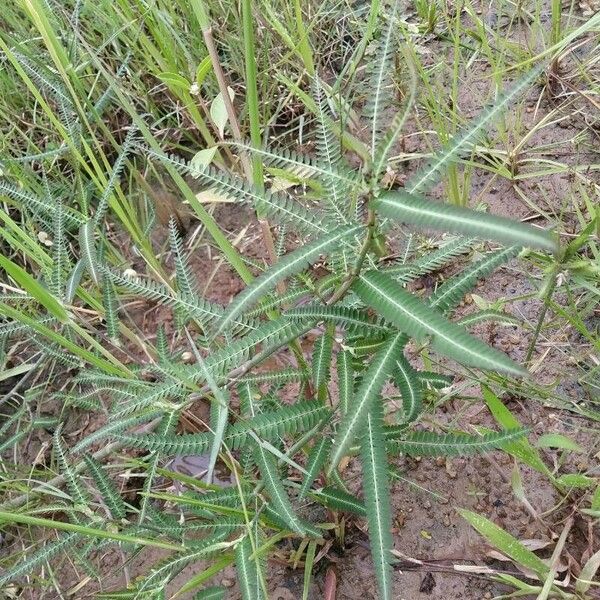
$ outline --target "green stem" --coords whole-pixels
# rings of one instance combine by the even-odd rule
[[[375,220],[375,212],[371,209],[369,209],[368,216],[368,220],[367,224],[368,228],[367,235],[364,241],[355,266],[342,283],[340,287],[330,298],[326,303],[328,305],[332,305],[338,302],[346,293],[359,274],[371,244],[374,234],[376,221]]]
[[[557,277],[560,271],[562,264],[559,262],[554,265],[548,276],[548,279],[545,285],[545,289],[542,298],[543,302],[543,306],[535,328],[533,336],[528,348],[525,360],[525,365],[529,366],[543,323],[549,307],[550,300],[557,284]]]
[[[174,551],[184,551],[184,547],[156,540],[133,536],[123,534],[95,528],[83,526],[71,523],[42,518],[19,513],[15,513],[0,511],[0,523],[18,523],[35,526],[48,527],[55,529],[74,532],[79,534],[93,537],[110,539],[140,545],[151,546]]]
[[[250,135],[252,146],[260,150],[262,143],[258,100],[257,81],[257,75],[255,55],[255,40],[252,19],[252,0],[242,0],[242,10],[244,42],[246,77],[246,96],[250,125]],[[260,190],[264,188],[263,165],[259,156],[255,155],[252,159],[252,172],[254,185]]]

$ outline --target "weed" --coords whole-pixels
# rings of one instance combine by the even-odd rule
[[[2,427],[1,452],[13,450],[37,428],[52,430],[52,477],[24,476],[15,462],[0,515],[1,522],[50,529],[57,535],[13,562],[0,574],[3,587],[41,570],[39,586],[61,588],[50,562],[64,552],[92,579],[99,576],[91,557],[111,544],[129,558],[146,546],[165,553],[123,589],[97,595],[102,598],[175,598],[200,589],[198,597],[223,598],[225,587],[201,587],[233,564],[243,599],[267,598],[269,589],[268,557],[286,554],[289,564],[304,563],[303,598],[308,598],[317,559],[334,545],[342,549],[349,523],[366,519],[379,598],[394,597],[390,466],[396,455],[447,457],[500,449],[548,479],[565,496],[575,487],[594,494],[586,510],[593,517],[599,509],[594,474],[554,472],[541,457],[543,447],[577,452],[577,445],[566,436],[546,436],[535,446],[492,388],[526,390],[525,367],[466,330],[479,321],[516,323],[503,309],[505,302],[478,301],[479,310],[465,318],[455,314],[460,301],[500,266],[521,255],[543,271],[542,306],[524,363],[530,365],[549,310],[560,313],[555,290],[586,290],[570,303],[590,309],[597,292],[597,211],[590,197],[580,217],[582,231],[562,247],[553,232],[467,207],[476,162],[516,185],[528,176],[525,145],[536,129],[513,144],[505,113],[547,70],[528,65],[562,50],[566,39],[586,32],[585,26],[567,34],[555,1],[548,47],[522,60],[525,72],[496,94],[494,103],[468,124],[459,114],[459,72],[463,59],[463,24],[459,10],[450,16],[436,3],[415,3],[425,33],[445,36],[452,44],[452,90],[444,111],[436,99],[440,85],[418,59],[411,35],[416,35],[394,8],[383,10],[378,0],[370,4],[364,35],[334,82],[323,71],[310,44],[311,32],[331,16],[321,6],[306,23],[301,3],[260,3],[266,30],[255,28],[253,2],[242,0],[238,43],[220,47],[219,26],[239,17],[229,3],[175,2],[172,12],[130,1],[116,2],[108,29],[84,19],[88,2],[73,6],[30,0],[19,5],[41,40],[33,44],[19,15],[10,8],[11,38],[1,31],[5,89],[20,89],[31,101],[17,126],[3,135],[7,147],[21,148],[3,157],[1,182],[4,255],[0,261],[7,278],[0,308],[3,348],[29,336],[34,350],[26,365],[60,365],[61,380],[52,394],[61,417],[50,420],[33,415],[34,396],[24,399]],[[182,235],[183,223],[173,215],[159,254],[153,242],[157,209],[148,194],[153,179],[170,180],[215,246],[220,258],[243,280],[243,288],[226,307],[201,294]],[[487,518],[463,509],[462,515],[492,544],[542,582],[537,587],[511,576],[498,579],[543,598],[561,591],[555,582],[558,560],[573,524],[566,522],[549,565]],[[500,428],[431,426],[427,418],[453,383],[452,369],[481,380],[488,371],[483,397]],[[400,187],[388,171],[417,94],[417,80],[423,87],[422,102],[442,144]],[[268,146],[264,131],[284,109],[259,100],[281,85],[302,100],[298,128],[310,117],[315,156]],[[243,255],[211,213],[217,202],[250,207],[257,216],[267,259],[260,263]],[[480,245],[479,239],[496,244],[427,294],[414,294],[408,286]],[[453,235],[438,247],[412,256],[409,243],[400,253],[390,251],[399,226]],[[173,312],[172,330],[140,331],[127,312],[140,298]],[[101,417],[103,424],[71,444],[63,434],[73,407]],[[484,53],[499,74],[505,62],[484,39],[487,27],[466,2]],[[274,78],[258,76],[268,64],[258,51],[257,36],[269,47],[277,47],[280,68]],[[597,567],[597,552],[583,565],[575,592],[587,594]],[[175,457],[193,457],[202,467],[189,476],[169,467]],[[487,149],[483,133],[495,124],[507,151]],[[595,345],[598,341],[574,309],[564,317]],[[425,197],[444,174],[449,204]],[[368,89],[359,118],[352,97],[342,91]],[[347,125],[356,121],[369,123],[363,142]],[[357,485],[349,463],[358,456],[363,484]],[[130,75],[142,67],[152,86]],[[207,55],[191,52],[202,38]],[[34,120],[31,137],[22,135],[28,121]],[[347,150],[362,159],[353,168]],[[245,95],[245,113],[238,108],[238,96]],[[120,484],[141,477],[141,487]],[[176,483],[175,491],[163,488],[165,479]],[[132,253],[118,238],[127,234]],[[16,366],[7,377],[27,372]],[[128,267],[135,254],[141,267]],[[60,29],[66,17],[73,30]]]

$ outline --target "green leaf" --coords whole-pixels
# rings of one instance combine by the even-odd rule
[[[212,146],[212,147],[201,150],[197,152],[191,160],[190,163],[195,169],[202,170],[206,167],[211,164],[216,154],[217,150],[217,146]]]
[[[539,437],[536,443],[536,446],[542,448],[556,448],[584,453],[585,449],[578,444],[576,442],[565,436],[557,433],[548,433]]]
[[[239,382],[245,384],[253,384],[268,383],[276,385],[292,382],[306,382],[309,378],[309,374],[307,370],[290,367],[274,371],[269,371],[249,374],[240,378]]]
[[[261,476],[263,482],[271,500],[272,507],[278,515],[292,531],[302,536],[306,536],[306,531],[301,521],[295,513],[290,500],[286,493],[279,475],[276,461],[272,454],[265,449],[262,445],[257,443],[254,452],[255,460],[258,466]]]
[[[228,121],[228,115],[222,93],[219,93],[212,102],[210,108],[210,115],[213,122],[219,133],[219,137],[223,139],[225,127]],[[233,101],[234,95],[234,90],[228,87],[227,91],[231,100]]]
[[[471,238],[466,238],[462,237],[454,237],[435,250],[427,253],[415,260],[408,262],[404,262],[402,256],[402,262],[394,262],[382,269],[382,271],[391,276],[397,281],[404,284],[408,283],[423,275],[437,271],[446,265],[453,263],[455,258],[469,252],[476,241]]]
[[[417,419],[422,410],[422,390],[416,370],[411,366],[405,357],[401,354],[396,361],[396,367],[393,371],[393,378],[401,394],[403,406],[403,414],[402,423],[409,423]]]
[[[34,195],[20,186],[14,185],[2,178],[0,181],[0,194],[8,197],[12,199],[17,203],[27,208],[32,212],[39,215],[39,220],[47,224],[52,217],[55,209],[54,204],[41,197]],[[67,208],[64,216],[66,224],[70,229],[77,228],[86,220],[81,214],[71,209]]]
[[[506,312],[494,309],[485,309],[464,316],[455,322],[461,326],[468,327],[482,322],[486,322],[490,321],[501,325],[514,326],[523,325],[521,320]]]
[[[204,328],[208,328],[211,323],[217,319],[221,319],[224,311],[221,307],[207,301],[195,294],[191,295],[184,293],[176,294],[168,288],[152,280],[139,277],[127,277],[100,265],[99,270],[103,277],[110,279],[114,284],[121,287],[130,292],[171,307],[185,315],[197,320]],[[235,322],[235,326],[246,327],[250,325],[243,318]]]
[[[557,481],[559,484],[569,488],[586,488],[593,487],[598,484],[597,479],[589,477],[585,475],[581,474],[574,473],[572,474],[564,474],[557,478]]]
[[[306,473],[299,491],[299,498],[303,498],[308,492],[312,484],[318,476],[330,452],[332,444],[330,438],[324,437],[315,442],[308,455],[306,466]]]
[[[264,598],[263,590],[260,581],[259,569],[260,565],[260,559],[257,555],[252,558],[253,552],[253,544],[249,533],[243,537],[241,541],[236,545],[235,552],[236,569],[238,576],[238,582],[242,600],[260,600]]]
[[[176,156],[171,156],[149,149],[145,149],[149,154],[170,165],[179,171],[187,173],[207,186],[206,191],[213,191],[227,200],[234,202],[250,203],[255,209],[259,205],[278,223],[291,225],[294,229],[313,234],[317,233],[326,234],[328,229],[322,222],[323,215],[319,212],[305,207],[283,194],[258,189],[241,179],[230,176],[209,166],[202,169],[198,169]]]
[[[356,184],[359,179],[354,172],[338,166],[321,164],[321,161],[316,161],[313,157],[297,153],[284,148],[274,150],[255,148],[247,144],[239,143],[231,144],[245,152],[259,156],[267,166],[290,174],[301,181],[317,177],[326,181],[331,180],[333,185],[349,187]]]
[[[375,356],[364,375],[361,385],[353,397],[353,402],[339,424],[337,433],[334,443],[334,448],[328,473],[334,470],[351,445],[359,434],[365,424],[366,416],[375,402],[385,382],[390,377],[391,372],[407,341],[407,336],[401,333],[392,334]]]
[[[196,563],[201,559],[207,556],[226,550],[232,546],[234,542],[228,542],[222,541],[228,536],[229,532],[221,532],[196,542],[174,556],[170,556],[152,567],[149,571],[148,575],[138,584],[136,600],[144,600],[147,596],[149,591],[154,590],[158,586],[162,587],[171,580],[186,567],[192,563]]]
[[[89,496],[85,487],[78,473],[69,463],[66,456],[66,452],[61,435],[62,428],[62,424],[55,429],[53,436],[53,446],[54,456],[60,471],[63,475],[67,484],[67,488],[75,504],[87,506],[89,502]]]
[[[324,165],[326,172],[339,171],[342,163],[341,144],[329,125],[331,119],[327,105],[327,100],[318,76],[314,76],[314,87],[317,112],[316,143],[318,161]],[[322,179],[324,187],[324,196],[337,222],[344,224],[348,222],[347,214],[350,207],[348,188],[344,181],[336,177],[325,175]]]
[[[102,288],[102,301],[105,314],[106,331],[110,339],[117,340],[119,335],[119,322],[117,304],[117,298],[113,283],[110,281],[104,281]]]
[[[458,511],[487,541],[501,552],[513,560],[518,564],[534,572],[543,580],[548,574],[549,568],[539,557],[529,550],[515,538],[507,532],[486,518],[482,516],[465,509],[458,509]]]
[[[368,335],[385,334],[390,330],[382,324],[374,322],[369,316],[367,312],[362,310],[343,306],[312,304],[304,306],[290,309],[284,313],[286,317],[296,321],[300,321],[315,320],[338,324],[346,330],[353,333]]]
[[[429,304],[443,312],[446,313],[455,308],[467,293],[472,290],[478,280],[488,275],[499,266],[517,254],[518,250],[515,246],[501,251],[491,253],[475,263],[471,265],[459,274],[449,279],[439,286],[429,300]]]
[[[558,247],[555,237],[548,232],[505,218],[449,204],[432,201],[401,191],[384,192],[374,201],[373,206],[381,215],[426,229],[432,229],[473,236],[510,245],[537,247],[553,252],[557,251]]]
[[[464,364],[497,371],[502,371],[515,375],[522,375],[526,372],[505,354],[492,348],[469,334],[461,327],[448,321],[436,311],[425,304],[404,289],[385,274],[374,271],[367,271],[351,286],[364,303],[372,307],[397,327],[420,341],[424,341],[427,336],[432,336],[432,346],[439,352],[447,355]]]
[[[77,453],[88,447],[99,440],[113,436],[117,433],[139,424],[150,421],[155,418],[161,415],[161,411],[154,409],[135,414],[129,417],[110,421],[82,439],[74,445],[71,451]]]
[[[184,77],[176,73],[170,72],[166,72],[157,73],[157,78],[164,83],[171,89],[174,89],[183,91],[188,92],[191,85],[189,81]]]
[[[388,452],[402,453],[414,456],[445,456],[464,455],[489,451],[498,448],[503,448],[515,439],[523,437],[526,432],[522,429],[500,431],[478,435],[472,435],[461,433],[437,434],[425,431],[417,431],[406,434],[399,440],[388,441]]]
[[[53,230],[53,258],[52,273],[50,278],[51,286],[51,292],[55,297],[60,298],[64,297],[63,290],[65,273],[70,267],[65,230],[66,221],[65,216],[64,204],[60,198],[57,202],[52,224]]]
[[[534,80],[539,74],[543,66],[533,69],[522,78],[516,82],[510,90],[496,98],[490,107],[482,112],[479,116],[470,126],[463,135],[452,141],[447,147],[443,148],[436,154],[431,162],[409,179],[405,186],[408,193],[423,192],[436,183],[438,174],[441,169],[450,165],[458,153],[468,144],[474,144],[479,133],[508,107],[512,101],[520,95]]]
[[[94,349],[108,357],[108,362],[99,357],[97,353],[85,349],[81,344],[76,343],[43,324],[49,322],[44,319],[35,319],[24,313],[17,310],[3,302],[0,302],[0,314],[7,316],[38,332],[50,340],[54,341],[89,363],[98,367],[106,372],[121,375],[126,375],[130,373],[124,365],[123,365],[91,337],[85,337],[94,347]],[[80,334],[85,336],[85,332],[71,322],[71,324]]]
[[[329,414],[329,409],[320,402],[316,401],[303,401],[292,405],[288,405],[276,411],[262,413],[250,419],[238,422],[227,429],[224,438],[224,442],[230,450],[238,450],[248,443],[252,437],[251,432],[260,438],[271,441],[275,441],[281,437],[309,430],[316,425]],[[159,452],[165,455],[181,455],[201,454],[207,451],[213,438],[212,434],[206,433],[175,435],[161,435],[154,433],[147,434],[119,434],[114,437],[128,446]]]
[[[366,517],[366,510],[363,502],[351,494],[332,486],[328,486],[320,490],[311,492],[311,495],[327,507],[333,510],[348,512],[361,516]]]
[[[336,359],[337,363],[339,407],[342,415],[346,415],[348,411],[348,407],[353,404],[354,384],[354,370],[352,362],[352,354],[349,350],[345,350],[338,353]]]
[[[229,409],[230,395],[228,390],[220,388],[206,366],[204,359],[198,354],[197,359],[209,387],[214,397],[211,406],[211,424],[212,439],[206,476],[207,481],[211,484],[214,469],[220,452],[229,416]],[[193,342],[188,332],[189,342]]]
[[[537,449],[531,445],[528,439],[524,438],[513,442],[504,446],[503,450],[508,453],[517,458],[532,468],[554,480],[552,474],[543,461]],[[496,395],[487,386],[482,386],[482,391],[484,399],[491,413],[499,425],[507,429],[514,429],[522,427],[520,423]]]
[[[308,600],[310,590],[310,586],[314,564],[315,554],[316,554],[317,544],[316,540],[309,541],[305,559],[304,572],[304,580],[302,600]]]
[[[262,515],[264,516],[264,520],[267,526],[272,527],[282,532],[289,531],[290,527],[281,517],[277,511],[269,504],[264,504],[262,511]],[[315,538],[322,538],[321,531],[314,526],[310,521],[299,519],[300,522],[306,532],[305,537],[308,536]]]
[[[434,388],[438,389],[442,389],[451,386],[454,380],[453,377],[433,372],[427,371],[418,371],[417,376],[422,384],[428,385]]]
[[[225,553],[219,558],[214,558],[209,567],[201,571],[187,581],[174,595],[174,597],[178,597],[196,588],[200,585],[213,578],[227,567],[234,562],[234,556],[230,553]],[[194,598],[194,600],[201,599],[202,592],[199,592]],[[213,588],[206,588],[207,591]]]
[[[218,329],[217,334],[223,331],[237,316],[256,302],[285,278],[302,270],[315,261],[322,255],[337,247],[344,239],[356,234],[363,229],[363,225],[352,225],[341,227],[321,238],[302,246],[284,257],[263,274],[252,281],[232,302],[228,307]]]
[[[185,297],[194,297],[196,294],[196,282],[188,263],[184,248],[175,217],[172,214],[169,220],[169,244],[174,257],[177,285],[179,292]]]
[[[313,382],[319,396],[319,399],[324,400],[327,398],[327,387],[330,377],[330,370],[332,357],[333,343],[333,337],[332,333],[329,329],[315,341],[313,350],[312,363],[312,368]]]
[[[364,433],[361,439],[361,462],[363,473],[363,486],[369,531],[371,552],[381,600],[391,600],[392,596],[391,555],[393,544],[391,533],[392,525],[390,506],[389,484],[387,476],[387,459],[382,431],[383,421],[383,412],[382,403],[377,401],[367,414]]]
[[[183,550],[183,547],[161,541],[157,539],[149,539],[132,535],[69,523],[61,521],[56,521],[49,519],[41,518],[19,513],[13,513],[5,511],[0,511],[0,523],[16,523],[49,528],[53,530],[61,530],[73,532],[86,536],[101,538],[138,545],[149,546],[170,550],[179,551]]]
[[[55,297],[28,273],[23,269],[4,256],[0,255],[0,265],[13,280],[26,292],[40,303],[48,312],[56,317],[60,322],[65,323],[69,320],[69,316],[66,310],[59,300]]]
[[[126,506],[120,494],[115,485],[109,478],[103,466],[95,459],[90,455],[84,454],[83,458],[87,466],[88,470],[92,476],[101,495],[102,499],[108,508],[113,519],[121,519],[125,518],[126,512]]]
[[[392,14],[390,15],[381,40],[378,46],[376,55],[370,63],[369,84],[369,94],[365,111],[370,119],[371,138],[370,143],[370,153],[371,161],[375,161],[379,142],[387,123],[383,123],[385,110],[389,107],[394,88],[394,82],[391,76],[396,52],[395,35],[397,31],[396,14],[398,4],[394,2]]]
[[[26,429],[21,429],[23,430],[17,431],[10,436],[2,436],[2,440],[0,442],[0,452],[3,452],[8,449],[11,448],[20,442],[31,433]]]
[[[66,283],[64,295],[65,301],[67,304],[72,303],[73,299],[74,298],[86,267],[85,266],[85,260],[79,259],[72,270],[70,275]]]
[[[113,195],[115,187],[118,185],[122,171],[126,164],[128,156],[132,149],[137,133],[137,128],[131,126],[122,145],[118,156],[114,164],[108,180],[104,187],[102,194],[97,204],[96,213],[91,221],[93,224],[87,227],[90,238],[90,247],[93,246],[93,231],[100,226],[109,205],[109,198]],[[95,281],[97,282],[94,275],[93,276]]]
[[[200,591],[195,595],[194,600],[224,600],[227,592],[227,588],[220,586],[211,586]]]
[[[62,550],[74,545],[80,537],[78,533],[74,532],[60,536],[58,540],[53,542],[44,544],[41,548],[13,566],[9,569],[3,571],[0,575],[0,587],[4,587],[7,583],[24,575],[30,575],[36,567],[45,563]]]
[[[584,596],[589,590],[592,585],[598,581],[593,579],[600,568],[600,550],[597,550],[588,560],[581,570],[576,582],[575,587],[576,592]]]
[[[79,243],[81,254],[81,258],[84,263],[86,268],[95,284],[99,286],[100,280],[100,276],[98,268],[98,259],[94,236],[94,220],[90,219],[85,223],[81,225],[79,232]]]

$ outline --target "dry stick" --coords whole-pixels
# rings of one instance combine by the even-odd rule
[[[226,77],[221,65],[212,33],[212,26],[207,28],[203,28],[202,32],[207,49],[212,62],[219,89],[224,103],[228,118],[234,137],[237,142],[242,142],[242,138],[241,131],[233,103],[229,95],[229,87],[227,84]],[[248,180],[252,180],[252,172],[250,163],[246,154],[244,153],[241,158],[244,172]]]
[[[201,27],[205,44],[212,62],[215,74],[235,140],[239,143],[243,142],[240,128],[235,109],[229,94],[225,73],[222,68],[212,33],[212,29],[202,0],[195,0],[192,4]],[[261,217],[259,212],[257,215],[261,229],[263,240],[266,246],[270,264],[275,264],[278,260],[271,228],[269,221]],[[241,156],[244,172],[249,182],[253,182],[251,165],[248,159],[248,155],[244,152]],[[303,354],[302,347],[299,341],[295,341],[290,344],[291,351],[297,356],[299,363],[303,362]],[[286,290],[285,282],[279,281],[276,285],[278,292],[283,295]],[[312,393],[310,384],[307,388],[307,395]]]
[[[222,68],[216,48],[212,32],[212,27],[210,26],[202,30],[206,47],[210,56],[220,92],[222,96],[234,138],[239,143],[243,143],[241,131],[233,103],[229,95],[228,87],[225,74]],[[269,257],[270,262],[273,264],[278,261],[270,225],[268,220],[259,217],[259,221]],[[242,165],[246,178],[252,183],[252,168],[246,153],[244,152],[241,156]],[[285,291],[280,282],[278,287],[281,294]]]

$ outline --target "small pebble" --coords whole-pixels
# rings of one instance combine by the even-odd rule
[[[448,457],[446,460],[446,471],[448,475],[451,479],[453,479],[457,477],[457,472],[456,468],[453,463]]]

